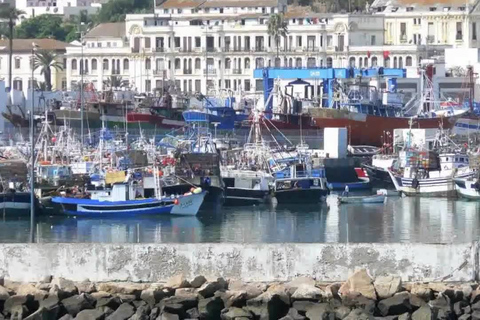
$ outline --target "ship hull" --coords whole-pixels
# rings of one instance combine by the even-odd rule
[[[169,129],[182,127],[185,125],[185,121],[174,120],[159,116],[147,114],[137,113],[129,113],[127,116],[127,123],[129,124],[133,123],[136,124],[140,124],[141,126],[148,125],[159,128],[167,128]]]
[[[409,128],[412,118],[406,117],[389,117],[364,114],[335,109],[317,109],[312,112],[316,114],[312,118],[313,123],[320,128],[339,127],[344,127],[348,129],[349,135],[349,144],[354,145],[363,145],[382,146],[384,133],[389,132],[393,135],[394,129]],[[458,119],[466,115],[466,112],[458,115],[439,118],[413,118],[413,123],[412,128],[428,129],[429,128],[438,128],[441,124],[445,130],[453,127]]]

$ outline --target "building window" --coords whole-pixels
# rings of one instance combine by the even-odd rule
[[[22,80],[17,79],[13,81],[13,89],[20,91],[24,90],[23,89],[23,85]]]
[[[310,68],[314,68],[316,63],[316,59],[313,57],[309,57],[307,60],[307,67]]]
[[[180,46],[180,37],[174,37],[174,46],[175,48],[179,48]]]
[[[230,89],[231,87],[231,80],[227,79],[226,81],[225,79],[225,89]]]
[[[231,67],[231,59],[229,58],[225,58],[225,69],[230,69]]]
[[[302,46],[302,36],[297,36],[296,41],[296,46],[297,48],[301,48]]]
[[[145,68],[146,70],[150,70],[151,68],[151,60],[150,58],[146,58],[145,63]]]
[[[407,56],[406,59],[406,63],[404,64],[408,67],[411,67],[413,64],[412,58],[411,56]]]
[[[124,59],[123,62],[123,68],[124,72],[125,70],[129,70],[129,61],[128,59]]]
[[[195,61],[195,69],[197,70],[201,69],[201,62],[200,58],[196,58]]]
[[[195,80],[195,92],[201,92],[201,80]]]
[[[109,70],[109,63],[108,59],[104,59],[103,62],[103,70]]]
[[[377,57],[372,57],[371,64],[372,62],[372,67],[376,67],[378,65],[378,61]]]
[[[150,48],[151,46],[151,38],[147,37],[144,39],[145,48]]]
[[[76,59],[72,59],[71,64],[71,69],[73,70],[77,70],[77,61]]]
[[[66,78],[62,78],[61,87],[63,91],[66,91],[67,89],[67,80]]]
[[[92,59],[91,63],[91,67],[92,71],[97,70],[97,59]]]
[[[371,35],[371,44],[372,46],[376,45],[376,36],[375,35]]]
[[[385,67],[389,68],[390,66],[390,58],[388,57],[384,59],[384,67]]]
[[[263,68],[264,66],[264,59],[262,58],[256,58],[256,66],[257,70],[259,68]]]
[[[174,66],[175,70],[179,70],[180,68],[180,66],[181,62],[179,58],[176,58],[175,61]]]
[[[67,68],[67,60],[65,57],[63,60],[63,69],[66,70]]]
[[[327,57],[326,62],[326,67],[328,68],[332,68],[333,64],[333,59],[331,57]]]
[[[15,69],[20,69],[21,65],[21,61],[20,58],[16,57],[18,58],[15,58]]]
[[[301,68],[302,66],[302,58],[299,57],[297,58],[296,59],[295,67],[297,68]]]
[[[355,57],[350,57],[349,62],[349,67],[355,67],[355,59],[356,61]]]
[[[201,38],[199,37],[195,37],[195,47],[197,48],[201,47]]]
[[[251,89],[251,87],[250,80],[245,80],[244,83],[244,91],[245,91],[249,92]]]
[[[463,38],[462,26],[462,22],[457,22],[456,25],[456,40],[462,40]]]
[[[150,92],[151,90],[151,80],[145,80],[145,90],[146,92]]]
[[[250,69],[250,58],[245,58],[244,64],[244,68],[246,69]]]
[[[403,43],[407,41],[406,28],[406,23],[402,22],[401,24],[400,22],[400,42],[402,42]]]
[[[476,22],[473,22],[472,25],[472,40],[477,40],[477,35]]]

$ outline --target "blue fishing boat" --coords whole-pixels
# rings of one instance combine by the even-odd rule
[[[173,197],[165,197],[145,199],[138,198],[141,186],[131,183],[114,183],[111,189],[97,188],[94,190],[88,190],[89,198],[63,197],[54,197],[50,200],[54,205],[59,206],[65,215],[88,216],[96,216],[100,215],[117,216],[154,215],[161,214],[195,215],[197,214],[206,194],[201,188],[197,188],[186,194]]]
[[[235,97],[228,97],[224,99],[219,98],[207,97],[203,95],[198,95],[197,100],[204,105],[200,106],[197,106],[182,113],[184,119],[188,124],[193,122],[200,123],[215,124],[218,129],[233,129],[236,123],[240,123],[248,119],[248,113],[243,110],[236,110],[234,106],[236,102]]]

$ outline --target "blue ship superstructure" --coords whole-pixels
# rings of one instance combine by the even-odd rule
[[[247,108],[236,110],[235,106],[237,103],[236,98],[232,96],[222,97],[211,97],[200,94],[191,99],[191,109],[183,112],[183,117],[187,123],[204,123],[214,125],[219,129],[233,129],[236,123],[240,123],[248,119],[249,113]]]

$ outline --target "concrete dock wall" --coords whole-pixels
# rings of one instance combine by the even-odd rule
[[[181,273],[191,278],[197,275],[203,275],[208,278],[222,277],[247,281],[284,281],[300,276],[311,276],[320,281],[345,281],[349,274],[359,267],[366,267],[372,276],[387,274],[397,274],[405,281],[475,281],[478,273],[478,243],[459,244],[371,244],[196,244],[0,244],[0,276],[16,281],[32,282],[38,281],[48,274],[77,281],[88,279],[92,281],[145,281],[154,282],[163,281],[174,275]]]

